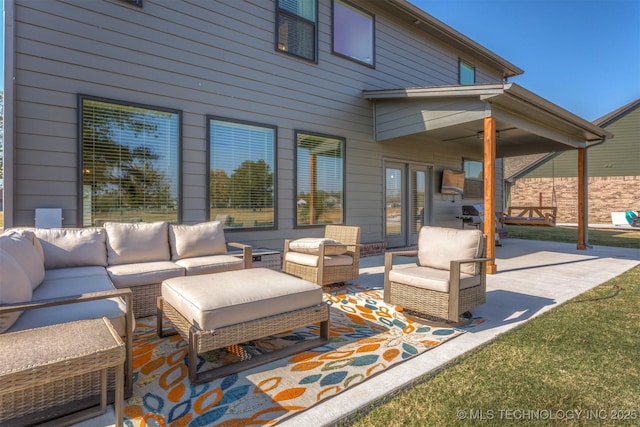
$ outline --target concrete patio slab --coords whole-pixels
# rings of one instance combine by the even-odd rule
[[[541,314],[590,289],[607,281],[640,264],[640,249],[631,249],[597,246],[578,251],[573,244],[512,239],[502,239],[502,246],[496,248],[497,273],[487,277],[487,303],[473,311],[473,315],[483,317],[487,321],[453,340],[389,369],[359,385],[353,387],[334,397],[283,421],[278,425],[296,427],[301,425],[312,426],[331,425],[392,392],[406,387],[425,375],[438,370],[458,357],[494,339],[501,334]],[[381,288],[383,284],[384,256],[361,258],[361,274],[357,283],[364,286]],[[113,411],[78,425],[86,427],[99,427],[113,425]],[[408,257],[405,262],[414,262]]]
[[[393,391],[406,387],[421,377],[440,368],[461,355],[491,340],[512,328],[590,289],[607,281],[640,264],[640,249],[628,249],[599,246],[577,251],[574,244],[535,241],[515,239],[502,239],[502,246],[496,248],[497,274],[489,275],[487,281],[487,303],[475,310],[472,314],[486,318],[487,322],[448,342],[394,367],[318,405],[285,420],[278,425],[285,426],[314,426],[331,425],[361,408]],[[359,284],[371,286],[382,286],[383,256],[362,259]]]

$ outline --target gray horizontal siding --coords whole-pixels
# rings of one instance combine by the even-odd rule
[[[21,1],[16,1],[16,156],[17,180],[16,221],[25,224],[33,221],[33,208],[47,205],[64,207],[65,225],[74,225],[77,218],[77,93],[181,110],[183,114],[183,220],[190,224],[206,219],[205,192],[206,114],[278,126],[278,231],[232,233],[237,239],[266,246],[280,242],[282,238],[309,235],[309,230],[292,230],[294,218],[294,128],[347,138],[346,199],[346,222],[363,227],[363,241],[382,240],[382,166],[384,158],[424,162],[441,167],[461,168],[462,149],[410,139],[402,144],[381,144],[374,141],[372,105],[360,95],[364,89],[384,89],[457,83],[458,52],[424,36],[417,29],[404,27],[396,18],[385,15],[373,0],[357,2],[376,15],[376,69],[331,54],[331,0],[319,0],[319,64],[310,63],[274,51],[274,2],[265,0],[256,2],[148,1],[140,9],[119,1]],[[446,222],[461,202],[440,201],[436,194],[436,221]],[[500,81],[500,76],[476,63],[478,81]]]
[[[614,138],[587,150],[588,175],[592,177],[617,176],[640,176],[640,106],[627,112],[605,126],[606,130],[614,134]],[[523,177],[530,178],[573,177],[577,176],[578,166],[577,153],[574,151],[564,152],[541,165]]]

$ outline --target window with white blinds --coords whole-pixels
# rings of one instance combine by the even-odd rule
[[[83,194],[83,226],[100,225],[106,221],[160,221],[179,222],[180,187],[179,170],[181,113],[177,111],[80,96],[81,124],[80,134],[82,155],[81,179]]]
[[[275,179],[276,127],[254,123],[236,121],[208,116],[209,148],[209,179],[210,211],[211,219],[221,221],[226,229],[257,228],[275,228]]]
[[[328,224],[342,224],[344,220],[344,191],[345,139],[306,133],[296,132],[296,175],[297,179],[296,188],[296,226],[306,226]]]
[[[316,61],[317,15],[317,5],[316,0],[278,0],[276,10],[276,49],[283,52],[312,61]]]

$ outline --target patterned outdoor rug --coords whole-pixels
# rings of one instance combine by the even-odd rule
[[[188,378],[186,365],[187,345],[179,335],[161,339],[156,336],[155,316],[137,320],[133,349],[134,385],[132,397],[125,402],[125,426],[165,425],[169,426],[256,425],[273,424],[293,414],[341,392],[392,366],[437,346],[484,321],[475,318],[466,326],[458,328],[445,328],[425,326],[407,319],[392,306],[382,302],[382,291],[355,286],[350,286],[325,292],[325,299],[331,304],[330,317],[330,342],[324,346],[198,386],[192,386]],[[215,350],[200,357],[201,367],[234,361],[247,355],[257,354],[317,335],[319,326],[312,326],[276,336],[247,343],[228,350]]]

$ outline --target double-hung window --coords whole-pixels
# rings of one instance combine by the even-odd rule
[[[333,52],[339,55],[372,67],[375,65],[374,51],[375,23],[374,16],[360,8],[353,5],[346,1],[340,0],[333,0]]]
[[[296,132],[296,226],[308,226],[330,224],[343,224],[344,218],[344,196],[345,140],[341,138],[301,132]]]
[[[180,145],[181,111],[89,97],[81,95],[78,99],[81,119],[80,142],[82,203],[81,214],[83,226],[96,226],[108,221],[167,221],[175,223],[180,221]]]
[[[311,61],[317,62],[317,0],[277,0],[276,13],[276,50]]]
[[[220,220],[226,229],[267,228],[276,228],[275,210],[275,182],[276,158],[276,127],[257,123],[237,121],[209,116],[208,121],[209,161],[209,203],[211,220]]]

